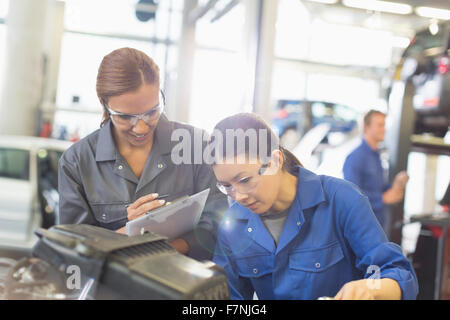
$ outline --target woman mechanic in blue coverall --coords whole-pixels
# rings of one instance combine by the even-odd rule
[[[388,241],[371,208],[368,200],[355,185],[340,179],[316,174],[302,167],[298,159],[287,150],[278,146],[278,139],[264,121],[256,115],[244,113],[224,119],[216,125],[213,137],[225,137],[222,142],[212,140],[209,145],[211,153],[214,157],[213,168],[220,190],[230,196],[235,201],[225,214],[220,225],[215,254],[213,260],[226,271],[232,299],[252,299],[255,291],[259,299],[315,299],[326,296],[338,299],[415,299],[418,293],[418,282],[411,264],[404,256],[399,246]],[[231,138],[226,132],[240,130],[245,133],[249,129],[257,131],[257,153],[250,154],[255,144],[247,135],[242,149],[238,148],[238,134]],[[226,162],[229,143],[234,147],[232,156],[234,163]],[[266,152],[261,151],[262,144],[266,143]],[[223,158],[217,157],[219,151]]]

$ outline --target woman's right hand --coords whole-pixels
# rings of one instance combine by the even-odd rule
[[[138,199],[133,203],[127,207],[127,217],[129,222],[140,217],[144,215],[148,212],[159,207],[163,206],[166,200],[155,200],[158,196],[157,192],[152,194],[149,194]]]

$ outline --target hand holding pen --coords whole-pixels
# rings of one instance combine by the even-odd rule
[[[164,198],[168,197],[168,194],[161,195],[154,193],[141,197],[127,207],[127,217],[129,221],[136,219],[144,215],[150,211],[163,206],[165,202]]]

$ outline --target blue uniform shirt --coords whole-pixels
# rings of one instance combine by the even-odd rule
[[[382,200],[383,192],[387,190],[390,186],[384,182],[384,175],[381,163],[380,154],[369,146],[367,142],[363,139],[361,144],[353,151],[346,158],[343,169],[344,179],[356,184],[368,198],[374,212],[381,225],[383,226],[385,221],[384,212],[384,204]]]
[[[322,296],[335,296],[346,282],[366,278],[390,278],[396,280],[401,287],[403,299],[415,299],[418,292],[418,282],[411,264],[403,255],[400,246],[389,242],[374,215],[366,196],[362,194],[351,183],[333,177],[317,175],[299,166],[297,193],[290,210],[277,247],[258,215],[235,202],[226,212],[220,225],[215,254],[213,260],[226,271],[231,299],[252,299],[255,290],[259,299],[316,299]]]

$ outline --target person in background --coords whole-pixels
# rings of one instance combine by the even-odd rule
[[[122,48],[114,51],[104,57],[99,68],[96,87],[98,97],[103,109],[103,120],[100,128],[71,146],[61,157],[58,170],[60,200],[57,224],[91,224],[124,233],[126,222],[140,217],[169,201],[210,188],[210,192],[199,224],[193,231],[171,241],[172,246],[178,251],[198,260],[210,260],[215,246],[217,226],[221,211],[227,208],[226,197],[215,188],[216,180],[210,167],[205,164],[184,163],[176,165],[171,158],[171,152],[178,141],[171,141],[172,132],[177,129],[183,129],[193,135],[196,128],[188,125],[168,120],[164,113],[164,97],[160,88],[159,68],[151,58],[141,51],[130,48]],[[164,200],[156,200],[158,195],[170,195]]]
[[[363,138],[361,144],[347,156],[343,168],[344,179],[357,185],[368,198],[376,217],[383,228],[386,229],[386,218],[384,212],[385,205],[389,205],[398,203],[402,201],[406,184],[409,178],[405,171],[399,172],[391,185],[384,182],[384,175],[379,151],[378,150],[378,144],[384,140],[385,134],[385,114],[376,110],[370,110],[364,117],[364,129]]]
[[[344,180],[322,175],[317,175],[303,167],[298,159],[289,151],[279,146],[279,140],[264,120],[255,114],[242,113],[226,118],[217,124],[209,145],[213,169],[217,179],[217,187],[235,201],[225,213],[219,228],[217,244],[213,261],[225,269],[232,299],[252,299],[255,291],[259,299],[317,299],[321,297],[333,297],[337,299],[415,299],[418,292],[417,278],[410,262],[403,255],[400,247],[388,241],[384,232],[378,223],[367,199],[354,185]],[[247,137],[241,137],[239,133],[248,133]],[[224,137],[222,144],[218,137]]]

